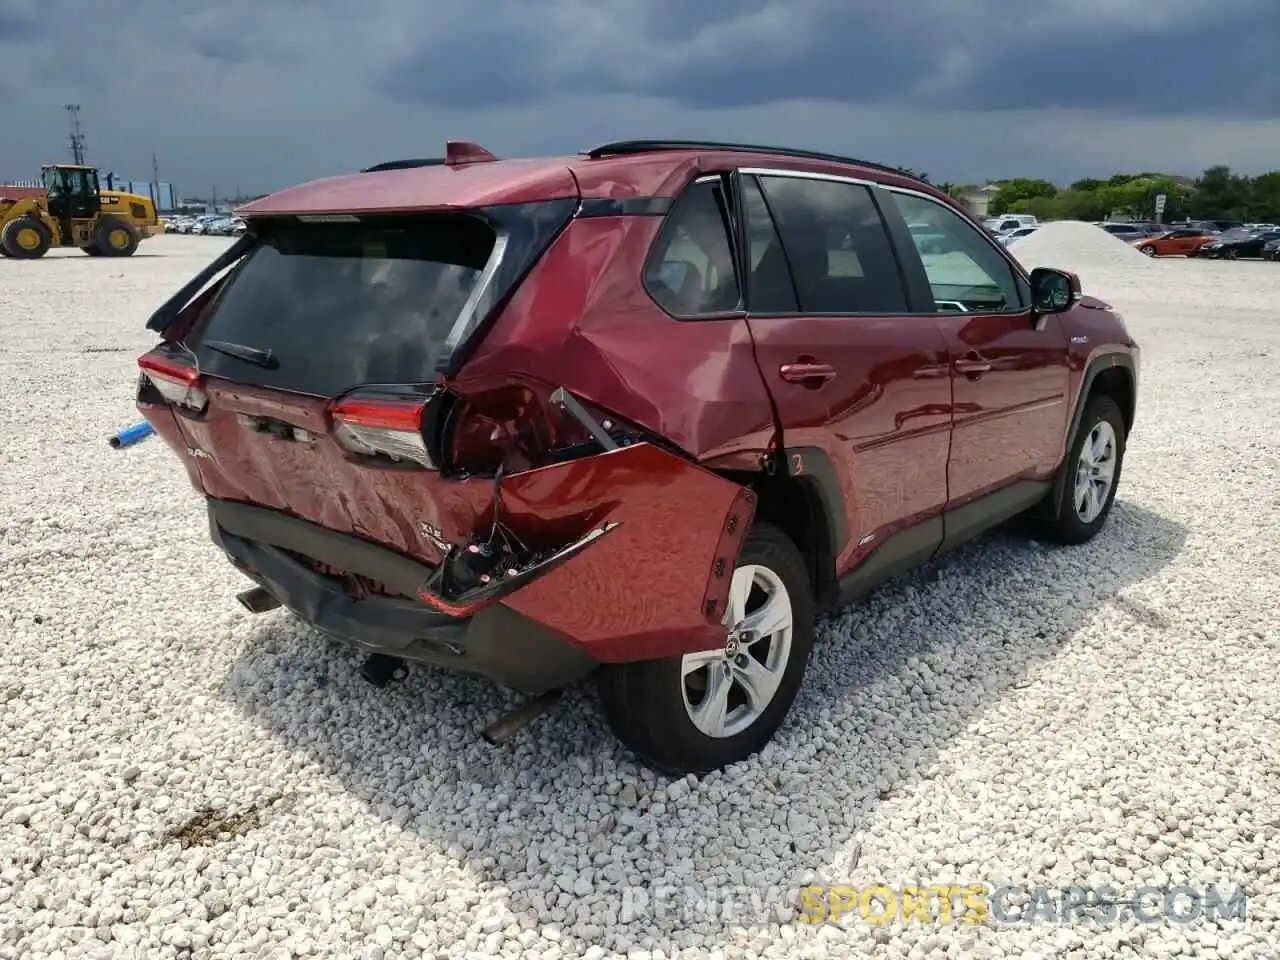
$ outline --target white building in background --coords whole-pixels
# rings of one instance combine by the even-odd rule
[[[965,205],[974,216],[981,219],[989,216],[991,202],[1000,189],[998,185],[989,183],[983,186],[970,189],[961,194],[959,198],[960,202]]]

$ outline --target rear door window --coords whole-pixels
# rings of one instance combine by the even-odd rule
[[[904,283],[886,229],[869,189],[865,185],[795,176],[760,175],[759,182],[785,251],[801,312],[821,314],[892,314],[908,312]]]
[[[748,307],[752,314],[794,314],[799,312],[799,303],[785,252],[780,238],[757,180],[749,176],[742,179],[742,197],[746,224],[748,273],[746,282]]]

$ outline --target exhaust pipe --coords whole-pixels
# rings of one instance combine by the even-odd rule
[[[556,703],[562,694],[562,690],[552,690],[532,699],[525,704],[496,721],[481,731],[482,738],[491,745],[499,745],[508,741],[517,733],[548,710]]]
[[[237,599],[245,609],[254,614],[259,614],[267,612],[280,606],[280,602],[265,589],[260,586],[237,594]]]

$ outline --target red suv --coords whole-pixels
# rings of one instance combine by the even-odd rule
[[[622,740],[653,765],[676,771],[704,771],[750,756],[774,736],[801,684],[818,610],[842,603],[1007,519],[1024,514],[1052,540],[1083,543],[1107,520],[1135,410],[1139,349],[1109,306],[1082,294],[1074,274],[1042,268],[1028,274],[974,219],[932,186],[886,166],[802,151],[724,143],[618,142],[567,158],[501,161],[474,144],[451,142],[443,159],[396,162],[284,190],[241,208],[249,231],[151,317],[162,342],[140,359],[138,407],[182,459],[207,502],[212,538],[256,585],[240,597],[255,612],[283,605],[309,623],[370,653],[365,674],[379,682],[411,661],[468,671],[534,696],[525,719],[567,686],[594,673],[608,721]]]

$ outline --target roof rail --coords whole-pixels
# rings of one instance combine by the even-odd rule
[[[359,171],[365,173],[416,168],[428,166],[443,165],[445,162],[444,158],[419,158],[382,162]]]
[[[587,157],[598,159],[603,157],[666,151],[699,150],[713,150],[755,153],[854,165],[894,174],[919,183],[928,183],[922,178],[893,166],[821,152],[772,146],[709,141],[659,140],[628,140],[601,145],[586,152]]]

